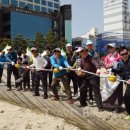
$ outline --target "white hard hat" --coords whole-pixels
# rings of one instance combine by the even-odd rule
[[[6,50],[13,48],[10,46],[5,47],[8,49]]]
[[[33,47],[32,46],[31,51],[37,51],[37,48]]]
[[[80,52],[84,49],[82,47],[78,47],[78,49],[74,52]]]
[[[89,45],[94,43],[91,41],[87,41],[86,45]]]
[[[111,47],[116,48],[116,44],[114,43],[110,43],[106,45],[108,46],[106,47]]]
[[[60,48],[56,48],[55,47],[54,52],[57,51],[61,52],[61,49]]]
[[[67,43],[66,46],[67,47],[71,47],[72,46],[71,43]]]

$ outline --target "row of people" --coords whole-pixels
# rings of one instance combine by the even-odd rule
[[[37,48],[32,48],[33,60],[33,64],[30,65],[25,68],[30,69],[34,70],[33,69],[34,66],[36,71],[33,82],[34,80],[34,88],[35,96],[39,96],[39,84],[40,80],[41,80],[43,84],[44,98],[48,98],[47,89],[47,71],[43,71],[47,66],[48,62],[50,62],[49,70],[52,65],[53,68],[57,68],[60,72],[54,72],[53,78],[51,84],[51,88],[54,96],[54,100],[59,100],[59,97],[58,92],[56,87],[60,81],[62,82],[65,88],[65,91],[68,97],[68,99],[69,103],[73,103],[72,94],[70,86],[70,81],[72,78],[74,90],[74,94],[78,94],[78,88],[80,87],[79,92],[80,90],[80,103],[83,108],[87,105],[86,99],[87,101],[87,91],[89,90],[90,99],[94,100],[93,99],[93,92],[94,94],[95,100],[99,110],[103,110],[103,107],[104,103],[108,103],[110,101],[115,102],[118,98],[119,102],[119,107],[122,103],[123,96],[121,94],[122,88],[117,86],[117,90],[119,88],[118,93],[119,94],[114,94],[114,93],[111,95],[117,95],[113,97],[115,98],[109,99],[113,96],[110,96],[108,100],[105,100],[102,104],[102,97],[100,91],[100,85],[99,81],[100,81],[99,77],[85,73],[81,71],[79,71],[78,76],[80,77],[77,77],[76,73],[72,71],[68,72],[62,68],[67,67],[69,71],[70,70],[77,60],[76,54],[72,52],[72,48],[71,44],[67,44],[66,49],[67,52],[65,57],[61,55],[61,50],[58,48],[54,49],[54,51],[53,55],[48,56],[48,60],[47,60],[39,54]],[[100,68],[98,59],[99,60],[97,52],[94,52],[93,47],[93,43],[91,42],[87,42],[86,47],[87,48],[79,48],[76,52],[80,54],[80,63],[78,67],[79,67],[84,70],[96,73],[99,68]],[[106,68],[112,68],[112,71],[116,74],[118,73],[117,69],[123,69],[117,65],[116,68],[113,63],[116,61],[119,65],[121,61],[128,63],[126,61],[128,61],[129,57],[127,57],[125,62],[123,58],[128,54],[124,54],[120,53],[123,51],[119,51],[119,54],[117,53],[115,44],[108,44],[108,48],[110,52],[110,53],[105,59],[105,64]],[[10,79],[11,77],[11,73],[13,72],[16,80],[19,78],[16,73],[17,73],[18,69],[14,66],[14,62],[16,65],[16,57],[17,57],[15,53],[11,51],[13,49],[9,48],[8,47],[8,52],[6,55],[6,62],[10,62],[13,64],[8,64],[7,71],[7,85],[10,91],[11,89],[11,83]],[[126,107],[129,110],[129,89],[126,89],[126,93],[127,93],[124,97],[127,97],[127,104],[125,101]],[[128,78],[124,78],[126,75],[123,78],[128,81],[129,84],[129,75],[127,71],[127,70],[123,70],[128,74],[127,77]],[[16,81],[16,87],[19,85]],[[129,69],[129,64],[128,67],[125,68]],[[120,75],[120,73],[117,74]],[[120,86],[122,86],[121,83]],[[129,115],[129,111],[128,112]]]

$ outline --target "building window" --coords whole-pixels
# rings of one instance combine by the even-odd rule
[[[33,5],[31,4],[27,4],[27,6],[29,10],[33,10]]]
[[[49,13],[53,12],[53,9],[49,9],[48,7],[48,11]]]
[[[2,0],[2,4],[9,5],[9,0]]]
[[[36,11],[40,11],[40,6],[34,6],[34,10]]]
[[[34,2],[40,4],[40,0],[34,0]]]
[[[28,0],[26,1],[33,2],[33,0],[32,0]]]
[[[54,0],[55,2],[59,2],[59,0]]]
[[[17,6],[18,4],[16,0],[12,0],[11,3],[12,6]]]
[[[26,5],[24,2],[19,2],[19,7],[24,8]]]
[[[48,6],[51,7],[53,7],[53,3],[52,2],[48,2]]]
[[[42,0],[41,3],[42,5],[46,5],[46,1],[44,0]]]
[[[54,8],[59,8],[59,4],[54,3]]]
[[[44,7],[42,7],[42,12],[46,12],[46,8]]]

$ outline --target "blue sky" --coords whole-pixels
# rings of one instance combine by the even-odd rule
[[[98,29],[98,32],[101,33],[103,32],[103,0],[60,0],[61,5],[67,4],[71,4],[72,6],[72,36],[73,38],[79,36],[83,35],[84,34],[90,30],[90,28],[95,27],[99,28]],[[129,4],[130,4],[130,0],[129,0]]]

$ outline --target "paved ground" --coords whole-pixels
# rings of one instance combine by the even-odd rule
[[[95,104],[92,106],[88,106],[84,108],[80,108],[78,107],[79,103],[79,101],[75,101],[73,105],[69,105],[65,100],[66,100],[66,95],[61,91],[59,92],[61,96],[61,101],[56,102],[51,100],[51,98],[47,99],[47,100],[42,98],[42,90],[40,93],[40,97],[34,97],[32,92],[28,91],[25,92],[21,91],[16,91],[14,86],[13,89],[13,90],[9,92],[5,90],[7,89],[6,84],[6,69],[4,72],[3,79],[3,83],[0,84],[0,98],[11,102],[21,106],[29,108],[35,110],[40,110],[40,111],[45,113],[46,112],[50,114],[64,118],[70,123],[74,123],[72,124],[77,125],[81,128],[85,129],[96,129],[96,128],[100,130],[124,130],[130,130],[130,121],[126,121],[123,119],[126,115],[125,116],[125,112],[118,114],[111,112],[106,111],[100,112],[97,111],[97,106],[96,108]],[[52,94],[49,90],[49,97],[53,96],[52,95]],[[13,75],[12,77],[12,81],[14,81]],[[14,85],[14,82],[11,83]]]

